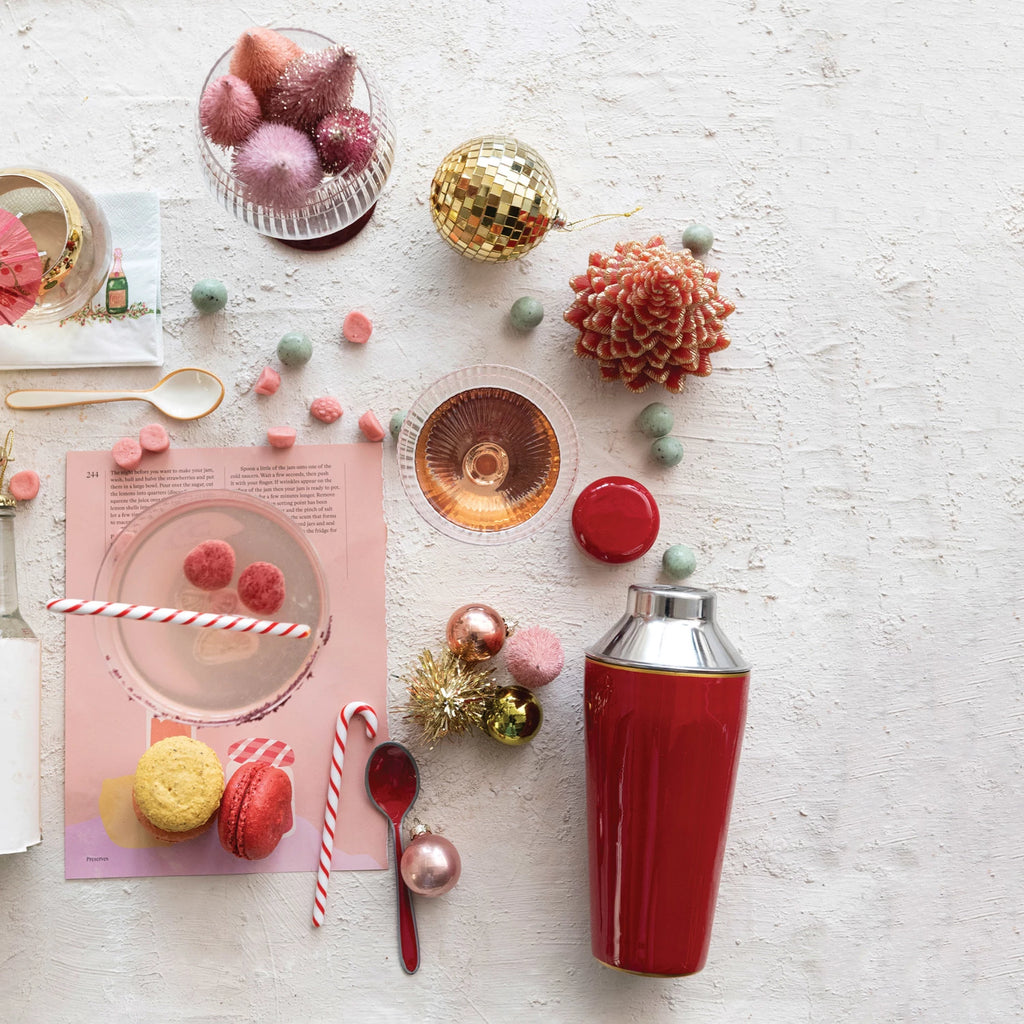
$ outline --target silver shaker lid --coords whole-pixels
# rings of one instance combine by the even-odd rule
[[[737,673],[748,671],[750,667],[719,629],[715,620],[715,594],[700,588],[666,585],[630,585],[626,613],[604,637],[585,652],[590,657],[624,666],[682,672]]]

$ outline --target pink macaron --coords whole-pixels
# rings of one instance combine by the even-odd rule
[[[234,856],[248,860],[262,859],[270,855],[277,847],[281,839],[292,827],[293,819],[291,807],[292,787],[290,777],[282,770],[264,762],[250,762],[243,765],[232,775],[225,788],[218,816],[218,835],[222,847]]]

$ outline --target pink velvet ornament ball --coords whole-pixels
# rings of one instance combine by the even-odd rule
[[[507,669],[517,683],[531,689],[547,684],[560,674],[564,666],[564,652],[559,639],[550,631],[542,627],[535,626],[516,630],[505,643],[505,661]]]
[[[202,94],[199,106],[199,115],[204,134],[216,144],[229,147],[239,145],[260,125],[262,118],[260,104],[250,86],[241,78],[228,74],[215,79]]]
[[[370,162],[376,143],[376,134],[372,127],[369,115],[360,109],[350,107],[323,118],[316,127],[314,139],[322,165],[327,172],[334,174],[343,172],[351,176],[361,173]]]
[[[242,185],[244,194],[251,202],[272,208],[287,209],[298,207],[305,203],[322,178],[322,170],[312,141],[299,130],[283,124],[264,123],[236,150],[232,169]]]
[[[280,33],[266,27],[253,27],[242,33],[235,43],[229,67],[230,74],[245,80],[260,101],[282,75],[290,62],[302,56],[303,51],[300,46]]]
[[[267,120],[287,124],[307,132],[312,132],[323,118],[350,105],[356,68],[356,55],[343,46],[335,46],[322,50],[312,51],[289,63],[282,75],[268,92],[263,103],[263,113]]]

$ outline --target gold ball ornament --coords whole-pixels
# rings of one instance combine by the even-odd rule
[[[473,663],[488,660],[501,650],[507,635],[507,628],[502,616],[492,608],[482,604],[467,604],[458,609],[451,615],[446,628],[446,640],[450,650],[458,657],[467,662]]]
[[[498,689],[483,716],[482,727],[487,734],[501,743],[512,746],[522,745],[532,740],[541,727],[543,716],[541,704],[530,690],[521,686],[513,685]]]
[[[480,261],[503,262],[519,258],[539,243],[551,227],[565,227],[565,219],[558,209],[555,185],[550,168],[533,147],[509,136],[485,136],[468,141],[451,151],[437,168],[431,185],[430,206],[434,224],[441,236],[460,254]]]

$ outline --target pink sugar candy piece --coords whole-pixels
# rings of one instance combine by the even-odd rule
[[[233,548],[225,540],[211,539],[202,542],[193,548],[184,559],[183,569],[186,579],[193,585],[204,591],[216,591],[225,588],[230,582],[234,574],[236,560]]]
[[[343,335],[348,341],[358,344],[365,344],[371,336],[373,327],[371,320],[364,314],[358,311],[352,311],[346,317],[343,323]]]
[[[9,491],[11,496],[18,501],[31,500],[37,496],[40,486],[40,480],[38,474],[32,470],[23,470],[14,474],[9,481]]]
[[[240,575],[237,586],[239,598],[246,607],[260,615],[271,615],[283,605],[285,597],[285,583],[284,576],[280,569],[271,563],[262,561],[250,564]]]
[[[360,416],[358,423],[359,428],[367,439],[375,442],[382,441],[385,435],[385,432],[379,420],[372,411],[367,411]]]
[[[268,443],[273,447],[283,449],[292,447],[296,439],[296,429],[286,426],[268,427],[267,434]]]
[[[277,371],[270,367],[264,367],[261,372],[259,378],[254,386],[254,390],[257,394],[264,395],[272,395],[279,389],[281,381],[280,375]]]
[[[135,470],[140,466],[143,454],[142,446],[136,438],[127,437],[119,440],[112,446],[112,454],[115,462],[122,470]]]
[[[504,646],[506,667],[516,682],[530,689],[547,684],[557,677],[564,667],[564,654],[561,643],[552,632],[542,627],[535,626],[516,630],[509,637]]]
[[[343,409],[338,399],[330,396],[325,396],[314,399],[310,406],[310,414],[315,418],[325,423],[333,423],[343,415]]]
[[[154,453],[159,453],[167,450],[170,446],[170,438],[165,428],[161,424],[155,423],[142,427],[138,436],[142,450]]]

